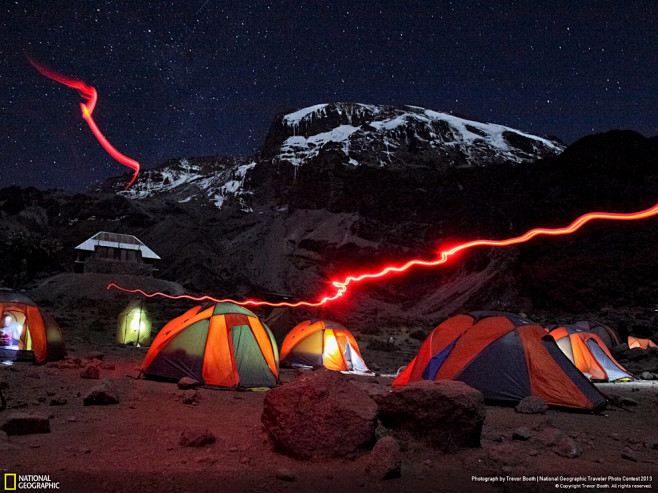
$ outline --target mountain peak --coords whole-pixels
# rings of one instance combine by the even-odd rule
[[[327,104],[320,104],[277,115],[261,149],[261,155],[300,166],[326,154],[343,154],[345,164],[384,167],[403,167],[417,156],[428,162],[433,160],[437,166],[470,167],[501,163],[516,163],[532,161],[560,153],[565,147],[557,141],[532,135],[506,126],[469,120],[452,115],[416,106],[394,106],[339,102]]]

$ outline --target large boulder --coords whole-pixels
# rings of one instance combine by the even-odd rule
[[[277,451],[301,459],[351,456],[363,451],[374,444],[377,406],[367,393],[350,382],[349,377],[338,372],[326,370],[318,370],[304,374],[286,385],[270,390],[265,397],[261,421],[264,429]]]
[[[486,412],[482,393],[462,382],[449,380],[429,381],[424,380],[395,388],[390,392],[376,396],[379,407],[378,415],[383,425],[401,435],[409,435],[434,447],[448,451],[452,451],[460,447],[479,447],[481,432]]]

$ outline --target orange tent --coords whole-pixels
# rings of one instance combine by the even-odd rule
[[[628,344],[629,348],[638,348],[647,349],[651,347],[658,348],[658,346],[652,340],[639,338],[628,335]]]
[[[62,334],[55,321],[48,317],[44,316],[34,302],[24,295],[13,293],[0,293],[0,313],[3,317],[0,321],[0,332],[9,334],[7,328],[11,327],[16,337],[7,335],[0,344],[0,357],[4,360],[22,360],[33,361],[40,364],[45,362],[62,358],[65,354]]]
[[[278,382],[278,371],[279,365],[278,348],[270,330],[255,314],[241,306],[231,303],[219,303],[204,309],[200,305],[174,319],[162,328],[154,340],[142,365],[144,376],[172,380],[188,376],[206,384],[227,387],[274,387]]]
[[[309,367],[321,365],[331,370],[365,372],[369,371],[358,348],[356,341],[350,331],[343,326],[335,322],[322,320],[314,321],[307,320],[295,326],[283,341],[281,353],[281,362],[290,366]]]
[[[557,346],[553,338],[546,334],[545,329],[517,315],[497,312],[473,312],[467,315],[458,315],[439,324],[423,343],[417,355],[393,382],[392,386],[402,386],[414,381],[447,379],[461,381],[481,391],[486,399],[493,401],[517,402],[530,395],[539,396],[549,405],[572,408],[597,410],[605,408],[606,400],[591,383],[569,361]]]
[[[604,343],[596,334],[581,331],[576,325],[568,325],[558,327],[550,331],[550,335],[556,340],[558,346],[578,369],[592,380],[613,381],[634,378],[613,357]]]

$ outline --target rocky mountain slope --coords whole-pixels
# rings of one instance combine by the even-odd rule
[[[2,190],[0,230],[4,257],[16,260],[0,267],[5,285],[72,269],[73,247],[100,230],[135,234],[161,257],[159,277],[181,283],[188,291],[235,298],[315,300],[331,291],[331,281],[354,271],[377,270],[389,263],[403,263],[411,258],[434,258],[439,247],[477,238],[503,239],[539,226],[564,227],[582,213],[593,210],[634,211],[653,205],[658,177],[658,139],[620,131],[586,137],[563,151],[558,143],[501,127],[460,120],[415,108],[394,108],[335,104],[277,116],[259,154],[248,159],[200,158],[172,161],[142,174],[131,190],[121,193],[122,181],[86,195],[13,188]],[[603,318],[624,330],[646,335],[653,331],[658,288],[655,247],[658,235],[654,218],[634,223],[593,223],[572,237],[539,238],[525,245],[498,249],[483,248],[463,253],[450,264],[434,269],[415,268],[406,275],[355,286],[345,298],[321,309],[289,311],[279,320],[293,322],[309,316],[332,318],[365,332],[401,325],[429,330],[443,318],[467,310],[493,308],[524,312],[546,323],[568,322],[582,317]],[[28,274],[23,251],[12,251],[9,239],[17,231],[28,231],[39,240],[54,239],[63,245],[51,261]],[[358,128],[341,140],[334,129],[346,126]],[[396,127],[391,122],[396,120],[407,122]]]

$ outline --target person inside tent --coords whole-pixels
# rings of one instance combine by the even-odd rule
[[[23,330],[23,326],[15,320],[15,319],[10,313],[5,313],[2,318],[2,328],[0,328],[0,346],[18,349],[20,338]]]

